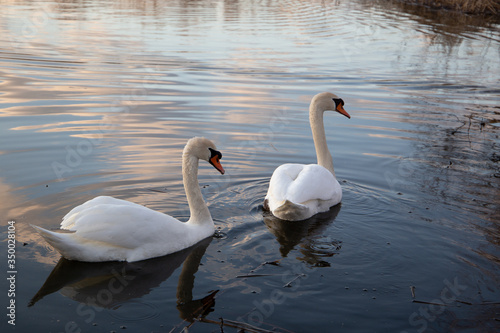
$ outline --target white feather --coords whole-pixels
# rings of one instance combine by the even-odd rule
[[[74,208],[64,217],[60,228],[67,232],[53,232],[37,226],[33,226],[43,237],[67,259],[92,262],[103,261],[136,261],[161,256],[179,251],[193,245],[202,240],[213,235],[215,228],[210,214],[202,197],[197,178],[198,159],[209,160],[211,152],[208,147],[215,151],[215,147],[211,141],[201,138],[194,138],[189,141],[184,151],[183,160],[183,179],[191,211],[191,219],[187,222],[182,222],[168,215],[153,210],[135,203],[106,196],[100,196],[88,201],[81,205]],[[219,163],[221,174],[223,170]]]
[[[332,159],[326,143],[326,139],[323,122],[323,112],[327,110],[335,110],[350,118],[343,108],[338,106],[336,100],[340,100],[336,95],[329,93],[322,93],[317,95],[312,99],[310,107],[310,123],[313,135],[318,160],[318,164],[285,164],[278,167],[273,173],[265,200],[265,206],[277,217],[284,220],[297,221],[309,218],[318,213],[327,211],[331,207],[341,202],[342,196],[342,190],[335,176]]]

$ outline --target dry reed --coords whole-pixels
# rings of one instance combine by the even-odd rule
[[[500,12],[500,0],[414,0],[418,3],[435,8],[441,8],[450,9],[472,14],[495,14]]]

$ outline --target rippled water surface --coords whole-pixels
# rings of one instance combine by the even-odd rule
[[[478,18],[403,6],[399,2],[341,1],[12,1],[0,1],[0,185],[4,272],[8,272],[8,221],[15,221],[16,251],[14,295],[8,296],[12,283],[1,283],[4,309],[15,299],[15,327],[4,314],[1,332],[107,332],[125,329],[136,332],[208,332],[228,332],[256,328],[280,332],[492,332],[499,329],[500,310],[499,271],[500,152],[499,148],[500,94],[500,27],[494,18]],[[29,223],[56,230],[62,217],[72,208],[98,195],[113,195],[186,220],[189,214],[181,178],[181,151],[188,138],[202,135],[213,140],[223,153],[224,177],[207,165],[200,168],[200,185],[218,229],[217,236],[180,253],[137,263],[88,264],[64,260],[34,232]],[[262,212],[262,204],[273,169],[285,162],[316,163],[307,111],[311,97],[321,91],[332,91],[342,98],[352,119],[325,112],[327,138],[343,193],[342,204],[307,221],[289,224]]]

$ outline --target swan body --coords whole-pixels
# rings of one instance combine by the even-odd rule
[[[343,109],[344,101],[332,93],[321,93],[313,97],[309,110],[310,123],[316,150],[318,164],[285,164],[278,167],[274,172],[271,178],[269,188],[264,203],[264,208],[270,210],[273,215],[284,220],[295,221],[307,219],[318,213],[328,211],[330,207],[340,203],[342,196],[342,189],[335,176],[332,158],[327,146],[323,120],[323,112],[329,110],[336,111],[350,119],[350,115]]]
[[[197,178],[198,166],[199,159],[206,160],[223,174],[224,170],[219,161],[221,155],[210,140],[203,138],[194,138],[189,140],[184,149],[182,167],[184,186],[190,209],[191,216],[187,222],[182,222],[170,216],[135,203],[107,196],[100,196],[72,209],[63,219],[59,228],[67,232],[53,232],[37,226],[33,226],[39,234],[67,259],[91,262],[112,261],[137,261],[165,255],[176,252],[191,246],[204,239],[213,235],[215,228],[211,215],[203,199]]]

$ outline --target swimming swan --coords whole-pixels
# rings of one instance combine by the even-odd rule
[[[56,248],[66,259],[91,262],[112,261],[125,261],[132,262],[165,255],[176,252],[191,246],[208,237],[213,235],[215,228],[211,215],[206,204],[203,199],[197,177],[199,159],[207,161],[215,167],[223,175],[225,171],[219,161],[222,156],[210,140],[203,138],[196,137],[189,140],[184,149],[182,157],[182,170],[184,186],[190,210],[190,219],[186,222],[182,222],[168,215],[158,212],[135,203],[106,196],[100,196],[88,201],[81,205],[74,208],[64,217],[60,228],[70,232],[52,232],[37,226],[33,226],[49,244]]]
[[[309,109],[309,117],[317,158],[317,164],[283,164],[275,170],[271,178],[269,188],[264,201],[264,208],[280,219],[292,221],[304,220],[318,213],[327,211],[331,207],[339,203],[342,197],[342,191],[340,185],[336,179],[331,155],[328,149],[323,120],[323,112],[329,110],[334,110],[350,119],[350,115],[343,109],[344,101],[332,93],[324,92],[313,97]]]

